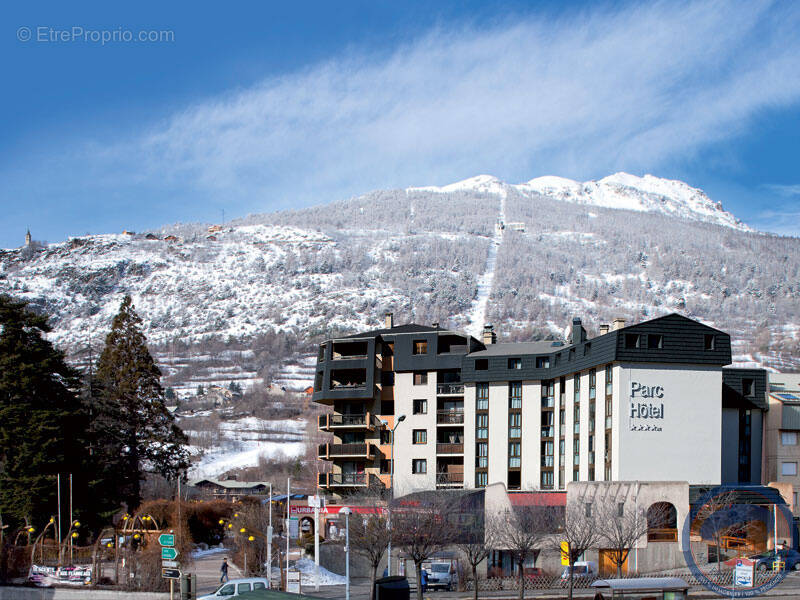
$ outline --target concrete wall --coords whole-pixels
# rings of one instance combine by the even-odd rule
[[[687,480],[692,484],[719,484],[721,475],[721,403],[722,377],[721,369],[714,367],[667,365],[644,366],[627,364],[620,369],[621,402],[619,435],[619,480],[660,480],[664,481]],[[633,415],[634,405],[652,405],[663,410],[663,418],[637,418]],[[634,391],[635,386],[645,386],[662,397],[644,398],[642,391]],[[657,427],[661,430],[638,431],[639,427]]]
[[[738,463],[739,415],[739,410],[736,408],[722,408],[722,421],[721,432],[722,438],[726,443],[722,446],[721,469],[721,483],[734,483],[738,482]]]
[[[395,451],[396,457],[394,479],[396,489],[395,495],[400,496],[423,489],[435,489],[436,483],[436,372],[432,371],[428,373],[427,385],[413,385],[413,373],[395,373],[395,418],[405,413],[406,419],[396,428]],[[412,474],[412,459],[427,459],[427,474]],[[427,414],[413,415],[413,399],[427,399]],[[427,429],[427,444],[413,444],[413,429]]]

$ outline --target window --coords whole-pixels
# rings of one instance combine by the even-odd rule
[[[476,487],[485,487],[488,483],[488,472],[477,472],[476,475]]]
[[[418,355],[427,354],[428,344],[426,340],[413,340],[413,354]]]
[[[488,410],[489,398],[489,383],[477,383],[476,386],[476,410]]]
[[[797,462],[781,462],[781,474],[784,476],[797,476]]]
[[[262,582],[254,582],[253,585],[253,590],[259,590],[266,589],[266,584]]]
[[[611,396],[613,391],[613,365],[610,364],[605,367],[605,388],[606,388],[605,392],[607,396]]]
[[[649,334],[648,337],[648,349],[663,349],[663,335],[659,334]]]
[[[521,438],[521,413],[509,413],[509,438]]]
[[[480,442],[476,444],[476,468],[488,468],[488,443],[484,442]]]
[[[585,506],[585,515],[587,518],[591,518],[592,514],[592,506],[590,503],[586,503]]]
[[[476,438],[480,440],[481,439],[488,439],[488,414],[477,414],[476,417]]]
[[[412,474],[427,474],[427,463],[426,459],[412,459]]]
[[[521,442],[509,442],[509,468],[519,468],[521,465]]]
[[[414,372],[413,377],[413,385],[426,385],[428,380],[428,376],[427,372]]]
[[[475,370],[488,370],[488,359],[476,359],[475,362]]]
[[[640,334],[632,334],[628,333],[630,334],[625,334],[625,349],[631,349],[640,348]]]
[[[754,396],[754,380],[745,378],[742,381],[742,392],[744,396]]]
[[[381,459],[380,464],[380,473],[383,474],[390,474],[391,472],[391,459]]]
[[[624,509],[625,505],[624,502],[618,502],[617,509],[617,516],[619,517],[623,517],[624,515]]]
[[[518,370],[522,369],[522,362],[521,358],[509,358],[508,361],[508,369],[511,369]]]
[[[552,471],[543,471],[541,474],[541,487],[544,488],[553,487],[554,479],[554,475]]]
[[[575,360],[575,348],[570,348],[568,354],[568,361],[572,361]]]
[[[584,356],[586,356],[590,354],[591,350],[591,343],[587,343],[589,342],[585,343],[583,351]]]
[[[589,397],[592,401],[596,396],[596,370],[592,368],[589,372]]]
[[[235,590],[235,584],[229,584],[224,587],[217,592],[217,596],[234,596]]]
[[[555,364],[556,366],[560,364],[561,360],[561,354],[560,352],[555,355]]]
[[[715,335],[711,334],[704,334],[704,350],[715,350]]]
[[[522,382],[509,382],[509,409],[521,409],[522,405]]]
[[[562,428],[565,424],[565,411],[566,410],[563,409],[559,410],[559,424]],[[563,432],[562,430],[562,434],[563,436]]]
[[[781,444],[786,446],[789,445],[797,445],[797,432],[783,431],[785,432],[781,432]]]
[[[251,584],[248,582],[244,583],[239,583],[237,586],[237,595],[252,591],[251,590]]]
[[[579,470],[577,467],[573,469],[573,481],[579,481]]]
[[[580,402],[580,373],[574,375],[573,382],[574,380],[574,402]]]
[[[536,369],[543,369],[550,368],[550,358],[547,356],[541,356],[536,358]]]
[[[325,344],[321,344],[319,348],[318,355],[318,361],[321,361],[320,362],[325,360],[325,352],[326,346]]]
[[[394,400],[381,400],[381,414],[387,416],[394,416]]]
[[[427,444],[427,430],[423,429],[413,429],[413,439],[412,444]]]
[[[391,444],[392,440],[392,430],[380,430],[380,444],[384,445]]]
[[[413,406],[412,410],[413,414],[427,414],[427,399],[414,399],[413,402]]]

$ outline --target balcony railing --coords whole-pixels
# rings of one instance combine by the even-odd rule
[[[358,473],[319,473],[318,486],[321,488],[346,487],[361,487],[384,486],[379,478],[374,474],[363,472]]]
[[[376,420],[371,413],[366,413],[362,414],[328,414],[319,416],[319,430],[326,431],[332,429],[342,429],[346,428],[357,429],[361,428],[372,430],[377,425]]]
[[[463,484],[464,480],[464,475],[462,471],[461,473],[455,472],[444,472],[440,473],[437,473],[437,485],[450,485]]]
[[[365,443],[352,443],[348,444],[321,444],[318,448],[318,457],[323,458],[354,457],[370,459],[381,452],[373,445]]]
[[[671,528],[655,528],[653,529],[648,529],[647,538],[649,542],[674,542],[678,540],[677,529]]]
[[[464,450],[464,443],[437,443],[436,448],[437,454],[463,454]]]
[[[546,426],[548,427],[542,427],[541,430],[541,437],[544,438],[552,438],[554,435],[554,427],[550,426]]]
[[[437,413],[437,424],[464,424],[464,414],[463,410],[439,410]]]
[[[543,455],[542,458],[541,462],[541,466],[546,467],[553,467],[554,461],[554,457],[551,455]]]
[[[463,395],[464,391],[464,383],[438,383],[437,386],[437,395]]]
[[[332,390],[358,390],[366,388],[366,382],[351,382],[341,383],[332,381],[330,388]]]
[[[554,405],[554,397],[550,396],[548,397],[542,397],[541,400],[541,404],[542,408],[552,408]]]

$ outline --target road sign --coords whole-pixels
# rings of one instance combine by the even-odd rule
[[[560,542],[561,560],[561,565],[569,565],[569,543],[565,541]]]
[[[162,560],[162,568],[179,568],[179,562],[174,560]]]
[[[168,579],[180,579],[181,573],[179,569],[175,568],[162,568],[162,577]]]
[[[163,559],[172,560],[176,559],[179,553],[176,548],[168,547],[161,547],[161,558]]]
[[[161,546],[175,546],[175,538],[174,534],[161,534],[158,539]]]
[[[754,562],[747,559],[737,559],[736,565],[734,571],[734,587],[753,587],[754,583]]]

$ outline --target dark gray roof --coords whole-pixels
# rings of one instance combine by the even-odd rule
[[[563,343],[548,340],[546,341],[525,342],[513,343],[498,343],[488,345],[485,350],[477,351],[470,353],[470,357],[474,357],[478,358],[486,356],[502,356],[504,355],[511,356],[537,354],[547,354],[563,348]]]
[[[641,578],[619,579],[601,579],[592,583],[591,587],[596,588],[608,588],[614,590],[640,590],[644,591],[659,590],[665,591],[688,590],[690,587],[688,583],[682,579],[677,577],[643,577]]]
[[[362,338],[375,337],[385,335],[391,335],[441,331],[448,331],[443,329],[439,329],[429,326],[414,324],[408,324],[400,325],[390,328],[385,328],[364,332],[354,334],[334,339],[341,339]]]

